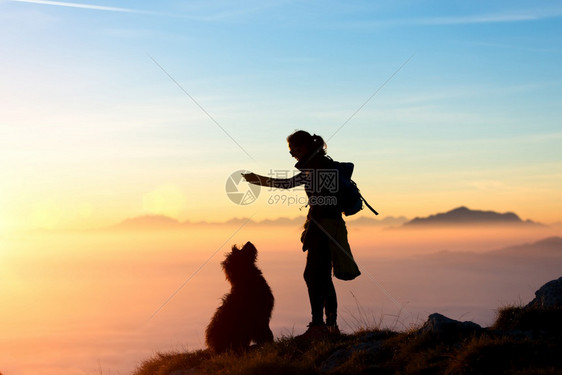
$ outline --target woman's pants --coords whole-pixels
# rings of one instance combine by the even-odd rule
[[[329,240],[325,234],[315,231],[313,238],[308,238],[308,248],[307,261],[304,273],[304,277],[308,290],[311,308],[312,318],[312,324],[320,324],[324,322],[323,316],[324,310],[326,314],[326,325],[335,325],[337,317],[337,298],[336,293],[332,279],[332,262],[329,244]]]

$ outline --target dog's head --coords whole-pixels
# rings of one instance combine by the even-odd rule
[[[245,273],[249,268],[254,267],[257,257],[257,249],[251,242],[247,242],[242,248],[238,248],[235,244],[232,248],[232,252],[226,254],[226,258],[221,264],[225,272],[226,276],[228,280],[232,281],[234,275],[238,273]]]

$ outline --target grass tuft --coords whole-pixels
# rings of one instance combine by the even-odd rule
[[[553,370],[557,369],[555,373],[560,373],[560,363],[559,354],[560,342],[552,342],[542,339],[519,338],[511,336],[494,337],[487,335],[470,341],[453,359],[447,371],[448,374],[511,374],[515,373],[526,374],[554,374]]]
[[[520,330],[543,331],[549,331],[558,332],[562,331],[562,308],[527,308],[515,306],[510,306],[498,310],[496,321],[493,328],[499,330]]]

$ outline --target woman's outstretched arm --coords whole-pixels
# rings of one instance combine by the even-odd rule
[[[255,174],[250,172],[246,174],[242,174],[246,181],[256,185],[267,186],[276,188],[289,189],[306,183],[305,176],[301,173],[289,178],[272,178]]]
[[[250,172],[251,173],[245,173],[247,174],[242,173],[243,178],[248,182],[255,185],[267,186],[271,186],[270,183],[270,178],[263,176]]]

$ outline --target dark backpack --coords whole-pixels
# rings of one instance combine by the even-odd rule
[[[361,194],[357,185],[351,178],[354,168],[354,164],[350,162],[341,162],[333,161],[335,169],[338,171],[338,201],[343,213],[347,216],[353,215],[363,209],[363,202],[376,216],[379,213],[371,207]]]

